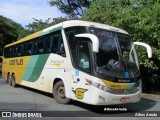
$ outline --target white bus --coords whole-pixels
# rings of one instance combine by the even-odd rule
[[[29,87],[50,93],[53,93],[55,99],[58,103],[62,103],[64,104],[69,103],[70,99],[75,100],[89,104],[96,105],[108,105],[139,102],[141,95],[141,81],[138,60],[134,44],[128,33],[124,30],[103,24],[91,22],[75,20],[63,22],[40,31],[8,45],[4,47],[4,52],[2,68],[2,77],[11,85],[15,87],[17,84]],[[146,47],[148,52],[148,56],[151,57],[152,53],[150,46],[146,44],[142,43],[136,42],[137,45],[142,45]]]

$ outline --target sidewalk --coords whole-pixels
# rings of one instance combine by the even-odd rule
[[[154,94],[152,94],[142,93],[142,97],[147,97],[156,99],[160,99],[160,95]]]

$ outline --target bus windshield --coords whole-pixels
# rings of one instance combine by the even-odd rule
[[[116,78],[134,78],[140,76],[139,70],[138,63],[137,55],[133,44],[129,36],[127,35],[109,31],[101,29],[95,28],[93,28],[89,30],[90,32],[98,37],[99,41],[99,52],[95,54],[96,68],[96,72],[106,75],[115,77]],[[122,80],[121,82],[123,82]]]

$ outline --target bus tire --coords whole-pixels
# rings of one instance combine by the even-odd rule
[[[56,101],[57,102],[62,104],[66,104],[70,102],[70,99],[65,97],[65,90],[64,83],[62,81],[58,81],[54,86],[53,90],[53,94],[54,98]]]
[[[11,77],[12,86],[15,87],[16,87],[15,77],[14,73]]]
[[[10,75],[8,72],[7,77],[7,83],[9,83]]]
[[[12,82],[11,75],[8,75],[8,82],[10,86],[12,86]]]

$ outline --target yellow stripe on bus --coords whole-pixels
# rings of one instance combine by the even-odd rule
[[[32,38],[40,37],[41,32],[42,34],[42,29],[41,31],[35,33],[24,38],[22,38],[22,39],[10,44],[5,46],[6,47],[8,47],[22,42],[28,41],[34,39]]]
[[[7,71],[11,73],[9,74],[15,73],[16,77],[15,75],[16,79],[16,83],[20,84],[22,81],[21,82],[21,77],[22,77],[24,73],[30,58],[30,56],[24,56],[26,57],[21,57],[6,59],[4,59],[5,64],[6,62],[4,69],[4,71]],[[11,71],[8,71],[9,70]]]
[[[128,86],[128,83],[117,83],[111,82],[107,80],[102,80],[103,83],[108,87],[114,89],[130,89],[126,86]]]

